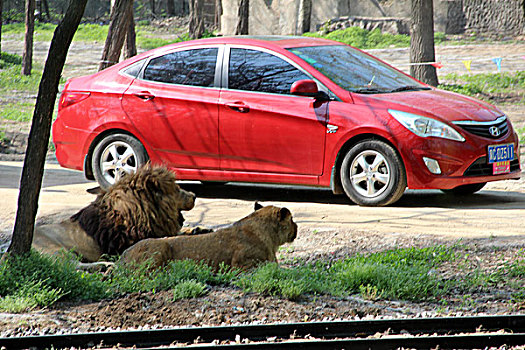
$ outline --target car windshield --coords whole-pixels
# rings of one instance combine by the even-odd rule
[[[403,91],[430,89],[402,73],[390,67],[384,63],[354,48],[344,45],[329,45],[322,46],[291,48],[288,50],[301,58],[342,88],[349,91],[359,93],[385,93]]]

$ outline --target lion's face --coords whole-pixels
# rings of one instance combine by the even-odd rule
[[[262,218],[266,221],[268,226],[275,225],[275,231],[278,237],[276,237],[279,244],[290,243],[294,241],[297,235],[297,224],[293,220],[291,212],[285,207],[281,208],[273,206],[262,207],[259,203],[255,203],[255,215],[260,218]]]

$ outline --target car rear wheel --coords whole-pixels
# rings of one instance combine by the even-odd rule
[[[350,149],[343,160],[340,172],[341,180],[345,192],[350,199],[357,204],[363,206],[383,206],[391,204],[397,201],[404,193],[406,186],[406,173],[402,160],[395,150],[389,145],[382,141],[376,140],[366,140],[358,143]]]
[[[452,189],[442,189],[441,191],[448,194],[459,195],[469,195],[479,191],[487,184],[485,183],[476,183],[478,184],[473,184],[463,185],[456,187]]]
[[[141,166],[147,162],[149,158],[143,145],[135,138],[129,135],[123,134],[113,134],[107,136],[98,143],[94,150],[92,160],[92,167],[95,178],[101,187],[105,189],[111,186],[126,174],[135,172]]]

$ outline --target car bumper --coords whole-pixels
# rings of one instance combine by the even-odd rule
[[[83,170],[84,164],[84,159],[87,152],[86,145],[89,139],[93,137],[93,133],[83,130],[67,127],[58,121],[53,124],[53,140],[55,147],[55,152],[58,163],[63,167],[79,170]]]
[[[412,189],[451,189],[463,185],[511,179],[520,179],[521,171],[519,156],[519,145],[517,135],[511,132],[507,137],[497,140],[490,140],[478,138],[471,138],[462,143],[440,139],[433,140],[418,138],[412,138],[408,143],[412,147],[406,147],[400,151],[407,167],[407,179],[408,187]],[[513,142],[515,151],[514,159],[511,164],[509,173],[493,175],[492,164],[488,164],[487,157],[488,145],[505,144]],[[432,174],[425,163],[423,158],[429,158],[438,162],[442,174]]]

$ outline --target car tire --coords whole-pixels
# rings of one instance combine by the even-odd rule
[[[450,189],[442,189],[441,191],[447,194],[459,195],[460,196],[470,195],[475,193],[481,190],[486,184],[487,183],[477,183],[475,184],[461,185],[457,187]]]
[[[393,203],[400,199],[404,192],[407,184],[405,168],[401,158],[393,147],[382,141],[378,140],[364,140],[353,146],[346,154],[343,160],[340,171],[341,181],[345,192],[350,199],[355,203],[361,206],[385,206]]]
[[[106,189],[112,185],[121,178],[124,174],[135,172],[141,166],[148,162],[149,158],[143,145],[135,137],[125,134],[111,134],[101,140],[94,149],[92,159],[92,167],[94,176],[101,188]]]

